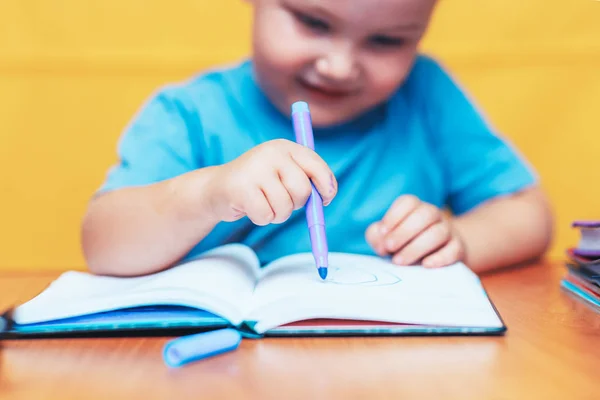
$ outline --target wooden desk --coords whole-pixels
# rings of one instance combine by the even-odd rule
[[[559,288],[559,280],[564,273],[563,265],[539,264],[483,277],[483,282],[509,329],[504,337],[414,337],[333,339],[321,338],[244,340],[239,350],[175,370],[169,370],[161,360],[161,348],[168,338],[91,339],[4,341],[0,352],[0,399],[196,399],[203,398],[316,399],[320,398],[367,399],[380,398],[399,399],[448,398],[469,399],[600,399],[600,315]],[[34,274],[4,273],[0,278],[0,307],[28,299],[39,292],[56,274]]]

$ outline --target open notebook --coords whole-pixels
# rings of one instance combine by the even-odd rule
[[[261,268],[255,253],[245,245],[233,244],[220,247],[170,269],[148,276],[125,278],[99,276],[77,271],[65,272],[39,295],[15,309],[10,335],[40,335],[74,333],[98,334],[157,331],[167,334],[175,329],[202,330],[233,326],[250,336],[420,334],[501,334],[507,329],[489,299],[476,274],[461,263],[438,269],[426,269],[418,266],[398,267],[383,258],[331,252],[329,274],[325,282],[318,276],[311,253],[297,254],[281,258]]]

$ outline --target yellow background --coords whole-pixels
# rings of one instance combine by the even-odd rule
[[[92,1],[68,0],[2,0],[0,8],[0,269],[61,269],[85,267],[79,243],[79,227],[89,196],[102,181],[107,168],[116,160],[115,146],[121,131],[145,98],[158,86],[169,81],[185,78],[208,66],[237,60],[249,53],[250,6],[240,0],[114,0]],[[448,65],[503,135],[511,139],[539,172],[544,188],[550,194],[557,217],[556,238],[550,257],[562,257],[564,249],[579,238],[569,225],[574,218],[600,218],[600,5],[594,0],[442,0],[422,48]]]

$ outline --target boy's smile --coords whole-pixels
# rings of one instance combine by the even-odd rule
[[[411,68],[416,56],[418,44],[426,29],[436,1],[432,0],[252,0],[254,7],[253,46],[253,57],[256,76],[259,84],[273,104],[283,113],[289,115],[291,103],[300,100],[307,101],[310,105],[313,124],[318,127],[339,124],[352,119],[385,101],[401,85]]]
[[[312,100],[312,104],[317,103],[342,101],[350,96],[357,95],[360,91],[357,87],[356,89],[340,86],[334,86],[326,83],[316,82],[312,82],[308,79],[300,77],[297,80],[299,87],[299,94],[303,92],[305,93],[307,99]]]

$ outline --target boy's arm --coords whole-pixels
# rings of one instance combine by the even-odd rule
[[[505,266],[529,261],[541,256],[548,247],[551,241],[553,226],[553,218],[547,198],[539,188],[532,187],[512,195],[499,197],[486,202],[470,211],[453,219],[453,224],[462,239],[466,256],[465,263],[477,273],[485,272]]]
[[[542,254],[549,244],[552,232],[552,218],[547,199],[537,185],[538,179],[535,172],[518,150],[507,140],[501,137],[483,116],[476,105],[450,74],[435,61],[429,60],[421,64],[419,93],[423,93],[421,104],[428,118],[432,144],[435,148],[443,169],[448,191],[446,203],[456,216],[451,224],[463,239],[468,264],[474,271],[481,272],[529,260]]]
[[[449,265],[462,260],[473,270],[478,273],[530,261],[542,255],[549,245],[552,235],[552,215],[546,198],[540,189],[533,185],[512,194],[499,195],[488,200],[456,217],[449,216],[434,205],[424,202],[412,195],[405,195],[398,197],[381,220],[372,224],[366,231],[366,239],[378,255],[391,257],[391,261],[398,265],[412,265],[419,262],[425,267],[432,268]]]
[[[99,274],[127,276],[144,274],[167,268],[183,256],[212,231],[217,222],[211,214],[209,207],[203,204],[200,197],[191,195],[190,190],[194,189],[201,193],[212,172],[212,168],[204,168],[150,185],[129,187],[115,190],[96,196],[90,203],[82,224],[81,234],[83,250],[89,269],[93,272]]]
[[[106,193],[93,200],[83,222],[82,237],[84,251],[90,270],[98,274],[119,275],[137,275],[155,272],[170,267],[210,233],[219,221],[231,222],[246,217],[255,224],[260,226],[287,221],[293,211],[304,206],[312,191],[311,180],[322,195],[325,206],[331,201],[337,192],[337,183],[327,164],[312,149],[290,141],[280,139],[265,142],[253,148],[230,162],[216,166],[197,169],[157,183],[131,186]]]

